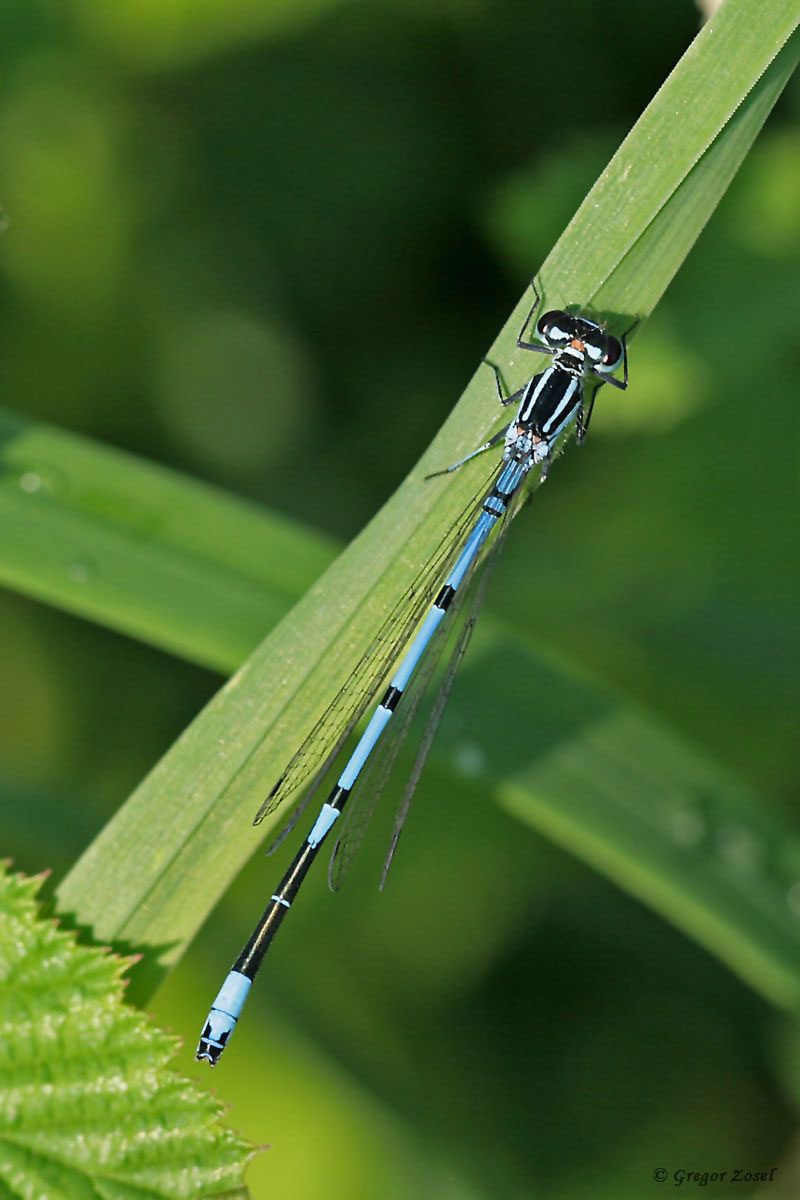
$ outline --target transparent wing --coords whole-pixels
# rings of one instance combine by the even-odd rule
[[[289,816],[272,840],[268,844],[264,852],[269,857],[276,852],[295,828],[316,795],[331,762],[327,762],[319,772],[312,785],[291,811]]]
[[[465,532],[471,523],[489,484],[498,470],[494,462],[491,472],[441,540],[437,549],[382,623],[374,639],[339,691],[324,711],[289,762],[254,818],[255,825],[278,807],[286,797],[312,778],[319,779],[326,773],[374,696],[392,664],[411,636],[432,598],[433,590],[460,549]]]
[[[456,593],[447,615],[434,636],[421,663],[414,674],[404,694],[402,705],[390,724],[386,734],[357,784],[355,792],[348,803],[342,830],[334,848],[329,864],[328,881],[332,890],[339,890],[352,862],[361,846],[377,805],[384,791],[400,750],[404,743],[440,658],[467,589],[464,584]]]
[[[517,512],[517,501],[505,519],[499,532],[456,594],[446,621],[442,623],[404,696],[402,708],[390,726],[385,739],[375,753],[349,802],[341,833],[330,860],[328,876],[332,890],[339,889],[361,845],[402,746],[407,737],[447,642],[451,638],[459,609],[471,591],[468,616],[450,652],[446,669],[425,724],[420,747],[396,817],[390,846],[381,881],[383,886],[405,818],[452,688],[453,682],[479,613],[498,552],[506,535],[509,522]],[[475,576],[480,576],[477,586],[473,586]]]
[[[481,575],[474,587],[466,618],[453,647],[440,684],[425,725],[417,755],[396,813],[391,838],[384,863],[379,888],[383,890],[408,812],[431,747],[439,727],[457,673],[465,654],[485,598],[486,592],[500,552],[512,520],[517,514],[524,500],[521,493],[517,493],[498,533],[483,558]]]

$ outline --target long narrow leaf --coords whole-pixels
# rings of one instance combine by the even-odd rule
[[[332,549],[323,537],[300,536],[293,523],[176,473],[73,435],[0,412],[0,583],[207,666],[227,672],[234,669],[330,561]]]
[[[381,617],[438,542],[474,482],[469,470],[436,485],[423,486],[421,475],[482,440],[495,419],[494,400],[483,369],[418,470],[413,472],[393,499],[224,688],[163,759],[77,865],[60,890],[60,904],[105,937],[158,947],[162,965],[175,960],[222,889],[254,850],[258,839],[247,820],[297,743],[335,693],[346,671],[364,650]],[[669,282],[720,196],[794,67],[800,47],[796,36],[780,51],[797,26],[798,14],[781,0],[729,0],[697,39],[592,191],[540,273],[547,303],[587,303],[601,297],[603,313],[642,316]],[[509,351],[529,299],[523,299],[495,345],[494,355],[512,385],[519,372]]]
[[[507,811],[585,861],[663,915],[719,957],[761,995],[791,1011],[800,1000],[800,842],[743,783],[639,709],[541,660],[518,635],[512,637],[486,622],[451,703],[452,711],[440,737],[439,755],[480,764],[477,774]],[[507,694],[510,679],[520,697],[542,697],[534,721],[508,722],[506,707],[481,704],[481,696]]]

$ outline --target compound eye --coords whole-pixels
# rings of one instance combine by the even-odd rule
[[[606,335],[604,342],[604,347],[602,359],[600,366],[602,370],[608,371],[612,371],[618,367],[622,361],[624,352],[621,341],[613,335]]]
[[[553,346],[565,345],[573,338],[574,334],[573,328],[574,322],[567,313],[559,310],[553,310],[542,315],[537,322],[536,329],[537,336],[543,341]]]

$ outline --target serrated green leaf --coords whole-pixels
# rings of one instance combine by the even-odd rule
[[[422,486],[422,475],[482,441],[496,419],[491,383],[481,370],[429,453],[381,513],[213,700],[90,848],[60,889],[60,903],[103,936],[161,948],[161,965],[175,960],[224,886],[254,850],[261,835],[248,830],[248,818],[292,752],[369,643],[387,610],[440,542],[481,475],[469,469],[434,486]],[[599,180],[541,271],[546,304],[582,302],[609,316],[615,328],[624,328],[629,316],[646,314],[679,266],[795,66],[800,46],[795,33],[799,15],[779,0],[729,0],[697,39]],[[520,381],[520,354],[509,352],[531,300],[525,296],[496,342],[492,357],[505,367],[508,384]],[[770,994],[790,1003],[797,990],[796,973],[776,962]],[[708,910],[706,944],[726,956],[725,937]],[[729,927],[746,918],[731,905],[724,917]],[[587,852],[579,837],[573,837],[572,848]],[[590,788],[585,795],[602,804],[603,798]],[[131,846],[136,846],[136,871],[131,870]],[[542,812],[532,803],[526,816]]]
[[[178,1042],[160,1031],[139,1012],[122,1002],[123,976],[130,963],[99,949],[79,946],[73,935],[38,917],[36,899],[42,880],[13,875],[0,866],[0,1192],[6,1197],[82,1200],[90,1196],[113,1200],[153,1200],[157,1198],[246,1197],[241,1171],[252,1150],[219,1124],[219,1106],[206,1093],[168,1069]]]

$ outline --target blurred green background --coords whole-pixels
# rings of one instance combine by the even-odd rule
[[[344,543],[396,487],[449,410],[510,308],[609,157],[698,29],[693,4],[616,3],[414,2],[115,0],[31,1],[6,7],[0,21],[1,198],[10,223],[0,245],[0,360],[7,407],[219,484]],[[236,1127],[269,1148],[250,1171],[254,1196],[462,1200],[539,1197],[632,1200],[658,1193],[653,1169],[769,1169],[784,1156],[800,1100],[797,1031],[696,946],[615,888],[499,811],[476,785],[443,772],[444,730],[385,895],[374,890],[383,854],[379,830],[339,898],[314,877],[258,988],[229,1058],[212,1077]],[[800,92],[794,84],[664,302],[634,341],[628,394],[602,394],[586,449],[569,453],[508,542],[488,606],[519,637],[634,699],[753,786],[765,805],[792,819],[797,782],[797,297],[800,292]],[[52,866],[56,881],[219,685],[220,677],[7,592],[1,596],[0,768],[4,851],[29,872]],[[185,1036],[184,1071],[208,1003],[280,866],[257,858],[242,875],[155,1002],[156,1017]],[[509,723],[532,720],[547,695],[507,700]]]

